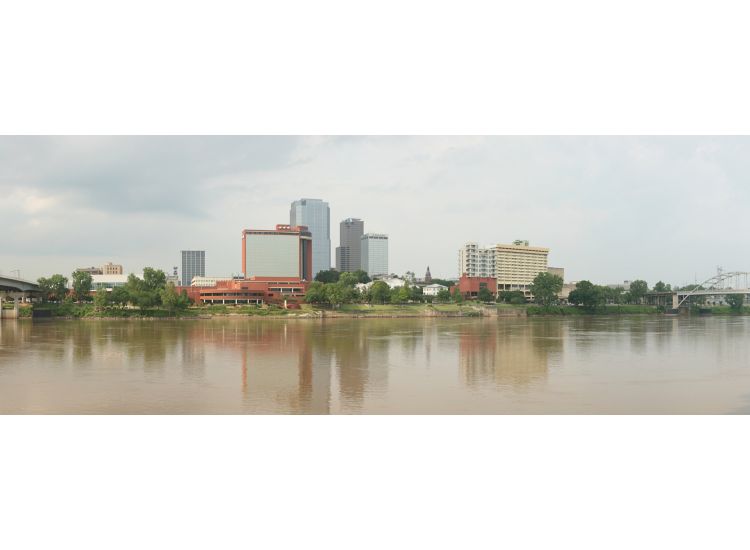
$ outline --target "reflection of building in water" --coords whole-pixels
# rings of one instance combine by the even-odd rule
[[[490,321],[479,326],[470,324],[459,336],[459,360],[461,373],[467,385],[480,385],[490,379],[501,385],[523,386],[546,378],[551,357],[562,353],[562,324],[558,322],[551,323],[541,322],[506,323],[494,321]]]
[[[245,399],[253,402],[253,407],[260,411],[290,410],[297,413],[326,414],[330,412],[330,361],[327,357],[315,354],[310,343],[309,326],[295,325],[276,325],[272,327],[256,325],[254,334],[250,334],[242,347],[242,390]]]
[[[315,342],[321,347],[321,353],[334,353],[338,383],[339,395],[343,409],[357,409],[361,408],[367,395],[385,392],[388,384],[388,351],[393,328],[377,319],[367,323],[340,323],[316,337]]]

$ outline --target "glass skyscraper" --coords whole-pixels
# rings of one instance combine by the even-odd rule
[[[364,222],[360,219],[352,218],[348,218],[340,223],[340,245],[336,250],[336,269],[341,272],[352,272],[361,269],[361,238],[364,233]]]
[[[182,260],[181,282],[182,286],[190,286],[192,281],[193,277],[198,276],[205,277],[205,251],[189,250],[181,250]]]
[[[388,235],[372,233],[366,233],[361,238],[361,267],[369,276],[389,274],[388,267]]]
[[[292,202],[290,212],[290,226],[307,226],[312,236],[312,252],[313,278],[318,272],[331,269],[330,211],[328,203],[319,199],[303,199]]]

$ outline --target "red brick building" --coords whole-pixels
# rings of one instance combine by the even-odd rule
[[[476,299],[481,288],[487,288],[494,298],[497,294],[497,279],[488,277],[470,277],[465,274],[464,273],[459,280],[458,284],[449,288],[452,295],[457,287],[461,295],[466,299]]]
[[[305,293],[312,278],[312,237],[307,227],[278,224],[274,230],[261,230],[247,229],[242,232],[242,265],[243,279],[218,281],[214,287],[177,287],[179,293],[184,290],[196,304],[259,304],[270,303],[295,308],[304,300]]]

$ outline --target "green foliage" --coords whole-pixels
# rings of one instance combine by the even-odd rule
[[[357,278],[357,282],[359,283],[363,283],[365,284],[371,282],[371,278],[368,275],[366,271],[360,269],[353,272],[353,273]]]
[[[487,287],[481,287],[476,298],[480,301],[485,303],[494,301],[494,296]]]
[[[424,300],[423,288],[415,285],[410,287],[410,298],[409,296],[410,301],[419,302],[423,302]]]
[[[630,283],[630,287],[628,292],[629,296],[629,301],[636,304],[640,303],[645,296],[648,291],[648,285],[646,281],[640,280],[635,280]]]
[[[390,289],[386,282],[380,281],[375,281],[369,290],[368,299],[370,303],[383,304],[390,300]]]
[[[438,302],[445,303],[449,301],[450,301],[451,296],[449,290],[447,288],[439,290],[436,296],[436,301]]]
[[[437,284],[447,287],[445,288],[449,288],[455,285],[454,281],[439,279],[433,278],[431,284]]]
[[[92,286],[92,277],[90,273],[79,271],[72,272],[72,283],[73,291],[77,301],[82,301],[89,299]]]
[[[122,308],[128,304],[130,297],[127,288],[120,286],[115,286],[109,294],[109,299],[112,304],[120,306]]]
[[[37,282],[39,284],[42,294],[43,300],[51,300],[57,302],[61,302],[65,297],[67,293],[67,287],[68,279],[60,274],[55,274],[48,278],[39,278]]]
[[[160,291],[160,297],[161,303],[169,312],[173,312],[178,309],[183,310],[189,305],[189,300],[186,292],[178,293],[177,292],[174,284],[170,282],[165,288]]]
[[[733,312],[741,312],[743,308],[744,300],[744,294],[730,294],[725,297],[725,300],[730,307]]]
[[[578,282],[575,290],[571,291],[568,300],[571,304],[582,306],[588,310],[592,310],[605,303],[605,295],[601,287],[595,285],[589,281],[584,280],[579,282]]]
[[[501,291],[498,295],[497,301],[499,302],[518,305],[526,303],[526,300],[523,292],[519,291]]]
[[[166,274],[161,270],[156,270],[147,266],[143,271],[143,289],[152,292],[159,292],[166,287]]]
[[[653,291],[659,293],[670,292],[671,290],[671,286],[670,284],[666,284],[662,281],[658,281],[653,287]]]
[[[458,287],[456,287],[453,292],[452,297],[453,302],[457,304],[462,304],[464,300],[464,298],[460,291]]]
[[[314,281],[324,283],[333,283],[338,282],[340,276],[340,272],[334,269],[327,270],[321,271],[315,276]]]
[[[146,266],[143,273],[143,280],[131,273],[125,286],[128,294],[128,301],[143,310],[157,306],[161,304],[161,292],[166,288],[166,274],[161,270],[156,270]]]
[[[111,299],[110,292],[103,288],[97,290],[94,296],[94,305],[96,309],[100,311],[105,309],[111,304]]]
[[[402,286],[391,289],[390,294],[390,300],[392,304],[403,304],[408,303],[411,297],[411,290],[409,285],[406,283]]]
[[[305,296],[305,300],[307,303],[316,304],[327,303],[326,289],[324,283],[317,281],[313,281],[309,286]]]
[[[546,306],[552,305],[558,301],[557,295],[561,292],[563,285],[563,279],[556,275],[546,272],[540,272],[534,279],[531,285],[530,289],[533,295],[536,303]]]
[[[345,285],[343,286],[353,287],[360,282],[356,274],[349,272],[345,272],[340,274],[338,281],[338,283]]]

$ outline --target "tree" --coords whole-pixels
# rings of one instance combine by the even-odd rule
[[[326,289],[324,284],[318,281],[313,281],[309,286],[305,295],[305,300],[307,303],[316,304],[327,303]]]
[[[349,287],[355,287],[355,285],[359,283],[358,277],[353,273],[349,272],[345,272],[340,274],[337,284],[339,283]]]
[[[409,300],[416,302],[423,302],[424,298],[423,288],[415,285],[410,287],[410,295]]]
[[[337,283],[335,284],[329,284],[325,285],[325,291],[327,302],[331,304],[334,308],[340,305],[345,302],[347,297],[346,292],[347,286],[343,284]]]
[[[671,291],[671,285],[665,283],[661,281],[659,281],[654,285],[653,290],[655,292],[662,293]]]
[[[453,292],[452,298],[455,303],[458,304],[462,304],[464,300],[464,298],[460,291],[458,287],[456,287]]]
[[[160,291],[160,297],[162,305],[167,308],[168,311],[173,312],[178,309],[185,309],[189,303],[189,299],[186,292],[178,293],[174,285],[171,281],[164,289]]]
[[[161,304],[161,291],[165,289],[166,285],[166,274],[161,270],[145,267],[143,273],[143,280],[133,274],[130,274],[127,281],[126,286],[130,302],[144,310]]]
[[[738,312],[742,311],[743,306],[744,302],[744,294],[731,294],[726,296],[725,295],[725,300],[730,307],[733,311]]]
[[[540,272],[534,279],[530,287],[530,289],[534,297],[535,302],[544,306],[549,306],[557,302],[557,295],[561,292],[563,285],[563,279],[557,275],[547,272]]]
[[[498,295],[497,301],[500,302],[512,304],[524,304],[526,300],[523,292],[519,291],[501,291]]]
[[[446,288],[442,288],[444,289],[439,290],[436,296],[436,300],[439,302],[447,302],[449,301],[451,296],[449,290]]]
[[[109,301],[113,304],[118,305],[122,308],[128,304],[130,297],[128,291],[125,287],[121,286],[115,286],[110,293]]]
[[[493,296],[492,294],[487,287],[484,286],[480,288],[480,289],[477,296],[478,300],[482,302],[492,302],[493,300]]]
[[[103,288],[99,288],[96,292],[94,296],[94,302],[95,308],[99,311],[103,310],[109,305],[110,301],[110,293],[107,289]]]
[[[375,281],[371,287],[369,293],[369,299],[371,303],[376,303],[383,304],[390,299],[390,289],[386,282],[380,281]]]
[[[571,291],[567,301],[575,305],[580,305],[591,310],[604,303],[604,294],[601,288],[586,280],[584,280],[577,283],[575,290]]]
[[[48,278],[39,278],[37,282],[39,285],[42,292],[43,300],[50,300],[59,302],[63,300],[67,292],[67,287],[68,279],[62,275],[56,274]]]
[[[353,273],[357,278],[358,283],[366,283],[364,284],[371,282],[371,278],[368,275],[366,271],[360,269],[353,272]]]
[[[83,301],[89,298],[92,285],[92,277],[90,273],[78,270],[72,273],[72,285],[75,296],[78,301]]]
[[[323,283],[333,283],[338,282],[340,276],[340,272],[334,269],[329,269],[317,273],[314,279],[315,281]]]
[[[145,290],[152,292],[159,292],[166,288],[166,274],[161,270],[156,270],[147,266],[143,271],[143,285]]]
[[[630,283],[629,294],[631,303],[640,303],[645,296],[648,291],[648,285],[646,281],[642,280],[635,280]]]

